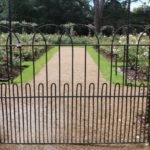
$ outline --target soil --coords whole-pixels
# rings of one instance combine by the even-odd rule
[[[130,82],[134,82],[136,80],[137,82],[145,82],[148,81],[147,75],[142,72],[139,71],[136,73],[136,71],[132,69],[128,69],[127,73],[128,79]],[[125,71],[123,71],[123,68],[120,68],[121,73],[122,72],[123,75],[123,72],[125,73]],[[137,75],[136,75],[137,74]]]
[[[6,80],[7,83],[8,77],[8,73],[7,68],[3,66],[2,68],[1,66],[0,73],[0,80],[3,80],[1,81]],[[13,67],[12,72],[10,78],[10,79],[14,79],[16,77],[20,74],[20,68],[18,67]],[[25,68],[26,67],[22,67],[22,72]]]

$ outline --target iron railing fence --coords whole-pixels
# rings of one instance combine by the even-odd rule
[[[6,37],[6,45],[3,41],[0,46],[5,52],[6,56],[3,63],[0,67],[3,68],[0,86],[0,143],[21,144],[65,143],[84,144],[88,144],[93,143],[97,144],[140,143],[148,143],[150,134],[150,114],[150,94],[149,78],[150,76],[150,47],[149,43],[141,43],[145,32],[148,35],[147,29],[139,37],[137,43],[133,44],[129,42],[128,44],[116,44],[115,39],[117,32],[114,35],[110,44],[104,44],[100,42],[98,35],[95,34],[96,38],[96,42],[76,44],[74,41],[75,36],[71,36],[68,30],[61,35],[57,43],[52,44],[48,40],[46,36],[37,30],[32,36],[32,38],[23,42],[17,33],[12,32],[12,45],[9,44],[10,36]],[[62,45],[64,34],[68,36],[71,42]],[[30,50],[30,60],[25,60],[24,50]],[[12,50],[12,65],[10,58],[10,46]],[[14,61],[18,58],[16,62]]]

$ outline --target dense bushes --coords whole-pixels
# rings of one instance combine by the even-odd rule
[[[103,26],[101,29],[101,33],[104,35],[109,36],[113,35],[114,31],[114,27],[112,26],[108,26],[110,25],[106,26]]]
[[[128,62],[129,66],[131,69],[135,69],[136,63],[137,59],[138,60],[137,64],[138,68],[138,70],[143,72],[146,73],[148,66],[148,59],[149,51],[148,53],[149,47],[147,46],[139,46],[139,50],[137,52],[137,46],[129,46],[129,57]],[[117,35],[114,39],[114,42],[113,53],[118,55],[118,61],[123,62],[124,58],[124,48],[123,44],[126,44],[126,36],[121,36]],[[71,44],[71,40],[69,36],[65,33],[61,38],[61,35],[55,34],[49,35],[51,34],[44,34],[46,41],[47,39],[47,44]],[[76,44],[98,44],[97,41],[96,37],[80,36],[72,36],[73,43]],[[111,46],[103,46],[106,44],[112,44],[112,37],[102,36],[104,35],[99,35],[100,44],[104,44],[100,48],[102,52],[103,50],[106,54],[110,55],[111,53]],[[22,47],[22,61],[32,61],[33,56],[32,47],[33,46],[25,46],[27,47]],[[32,42],[33,34],[17,34],[22,44],[32,44]],[[19,60],[20,56],[18,48],[14,48],[13,51],[13,60],[15,65],[19,64]],[[45,50],[44,46],[35,46],[34,53],[35,57],[38,58],[43,51]],[[35,38],[34,44],[39,45],[43,45],[44,44],[43,37],[39,34],[37,34]],[[6,50],[4,49],[0,49],[0,63],[3,64],[7,62],[3,61],[6,56]],[[148,37],[145,32],[143,39],[142,37],[140,43],[143,44],[150,44],[149,38]],[[130,35],[130,44],[135,44],[138,39],[139,35]],[[6,42],[6,38],[9,34],[1,34],[0,38],[2,42]],[[13,40],[13,44],[17,42]],[[115,44],[119,45],[120,43],[120,46],[115,46]]]
[[[32,33],[33,33],[34,30],[33,29],[37,27],[37,24],[33,23],[21,22],[13,21],[12,24],[12,29],[16,32],[21,33],[25,32],[23,33],[29,33],[27,34]],[[0,27],[1,32],[7,33],[8,31],[9,30],[4,27],[3,26],[9,27],[8,26],[8,21],[0,21],[0,23],[1,29]]]

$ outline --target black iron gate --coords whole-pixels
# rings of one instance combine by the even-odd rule
[[[6,73],[1,77],[0,86],[0,143],[3,144],[7,143],[11,144],[16,143],[26,144],[61,143],[87,144],[96,143],[94,144],[143,143],[149,143],[150,139],[150,59],[150,44],[141,44],[142,39],[145,34],[149,37],[149,27],[140,34],[136,44],[130,43],[130,29],[133,28],[129,25],[122,27],[116,31],[110,43],[105,44],[101,43],[100,38],[89,26],[81,25],[74,25],[68,28],[63,26],[45,25],[34,30],[34,34],[28,36],[25,43],[23,39],[16,29],[7,28],[9,33],[6,37],[5,42],[1,43],[1,48],[5,50],[6,55],[3,61],[5,62],[1,67]],[[72,27],[87,28],[95,37],[89,37],[89,41],[84,41],[84,45],[81,41],[76,42],[76,36],[69,32]],[[60,35],[57,41],[53,43],[48,34],[44,34],[44,31],[53,26],[59,30]],[[123,29],[127,28],[125,36],[125,44],[116,44],[115,40],[118,32]],[[25,57],[26,50],[30,50],[29,56]],[[144,73],[140,69],[142,61],[146,63],[142,66]],[[70,40],[69,44],[64,40],[67,36]],[[15,55],[19,60],[16,60],[17,66],[14,65]],[[143,54],[143,48],[146,49]],[[104,49],[109,52],[105,53]],[[30,62],[28,60],[30,56]],[[27,62],[25,63],[26,58]]]
[[[32,44],[22,44],[17,35],[18,34],[13,34],[15,39],[17,39],[17,45],[13,44],[11,45],[14,52],[17,50],[19,53],[19,59],[18,63],[19,71],[17,76],[14,76],[13,72],[16,68],[12,65],[9,64],[9,58],[6,65],[7,75],[7,79],[1,81],[0,88],[1,120],[0,127],[1,143],[74,143],[78,144],[101,143],[145,143],[149,142],[149,70],[150,52],[149,45],[140,44],[141,37],[143,36],[144,32],[140,36],[138,44],[129,45],[104,44],[99,44],[99,38],[97,37],[97,44],[73,44],[73,38],[68,34],[72,43],[70,44],[62,44],[63,38],[64,35],[60,35],[59,44],[51,44],[47,43],[48,36],[46,37],[41,34],[44,44],[39,44],[36,40],[37,32],[33,36]],[[147,48],[148,56],[147,54],[144,60],[148,62],[146,74],[142,74],[139,71],[139,65],[141,61],[138,56],[141,50],[141,46]],[[23,52],[28,46],[32,52],[32,60],[30,68],[24,68],[23,64],[24,59]],[[137,50],[131,50],[135,58],[133,71],[131,70],[130,57],[128,59],[128,64],[126,60],[126,50],[133,47]],[[43,56],[44,63],[42,71],[37,74],[37,69],[41,64],[36,62],[40,60]],[[115,52],[116,48],[123,50],[123,60],[119,60],[119,56]],[[10,46],[7,42],[6,45],[1,45],[1,47],[6,47],[7,57],[10,53],[9,48]],[[42,52],[38,58],[36,55],[36,48],[42,47]],[[104,47],[111,51],[107,57],[102,50]],[[49,60],[52,51],[56,51],[50,61]],[[140,79],[141,74],[142,75],[145,80]],[[105,69],[108,71],[105,73]]]

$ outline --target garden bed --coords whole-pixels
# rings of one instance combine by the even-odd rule
[[[27,69],[27,66],[23,66],[22,65],[21,70],[20,69],[20,67],[14,67],[12,68],[12,72],[9,72],[9,74],[8,74],[8,70],[6,66],[1,66],[0,73],[0,81],[8,81],[10,78],[12,80],[20,74],[20,71],[22,72],[26,67]]]
[[[19,56],[12,56],[15,58],[14,61],[15,64],[12,66],[12,71],[11,68],[10,63],[8,61],[9,61],[7,57],[6,59],[5,57],[5,60],[2,65],[1,64],[0,75],[0,80],[2,81],[6,81],[11,79],[12,80],[16,78],[22,71],[28,67],[28,65],[22,65],[24,64],[28,64],[25,62],[28,62],[32,60],[32,59],[27,60],[29,61],[25,61],[25,59],[21,60],[23,61],[22,64],[21,69],[20,67],[19,63],[20,64]],[[35,61],[39,59],[44,53],[44,52],[42,49],[38,54],[37,56],[36,54],[34,59]],[[9,63],[8,65],[10,66],[7,66],[7,62]],[[7,61],[6,60],[7,59]]]
[[[33,55],[32,57],[28,57],[28,59],[24,57],[24,54],[23,56],[21,70],[20,69],[20,65],[19,65],[20,63],[19,54],[15,52],[13,55],[14,55],[13,58],[14,56],[14,61],[15,65],[12,68],[12,72],[10,68],[10,62],[9,64],[9,68],[8,66],[7,68],[7,62],[9,61],[8,58],[5,57],[3,64],[2,66],[1,64],[0,75],[0,79],[1,83],[3,81],[7,82],[9,80],[13,80],[20,75],[21,71],[22,72],[29,67],[30,67],[33,62]],[[37,50],[34,57],[34,60],[35,62],[42,57],[45,53],[45,51],[40,49],[40,52],[39,49],[37,53]],[[48,53],[50,50],[50,48],[48,48]],[[9,77],[8,78],[8,73],[9,73]],[[8,72],[8,67],[9,69],[9,70]],[[27,53],[26,55],[28,55]]]
[[[144,82],[148,81],[148,77],[146,73],[142,72],[142,71],[137,69],[137,72],[135,67],[135,69],[130,67],[129,65],[127,72],[127,78],[130,82],[134,82],[136,78],[137,83],[138,82]],[[117,64],[118,64],[118,57],[117,55],[113,55],[112,59],[111,57],[111,54],[106,52],[105,50],[100,50],[100,55],[104,56],[107,60],[108,61],[111,63],[111,58],[114,63],[116,62],[116,56],[117,58]],[[118,65],[117,66],[117,70],[120,70],[118,71],[125,75],[126,73],[126,67],[123,67],[123,62],[119,62],[119,64],[122,63],[122,65]],[[95,49],[98,54],[98,49],[95,48]]]

